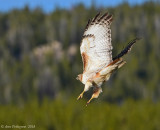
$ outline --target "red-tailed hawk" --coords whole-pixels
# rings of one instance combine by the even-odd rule
[[[98,98],[99,94],[103,91],[101,87],[102,83],[108,80],[113,72],[121,67],[126,63],[122,58],[123,55],[127,54],[133,45],[139,38],[137,38],[131,41],[116,57],[112,58],[112,47],[113,49],[111,42],[111,31],[110,26],[113,19],[111,14],[105,13],[106,14],[102,15],[101,16],[99,12],[93,19],[89,20],[84,32],[82,41],[80,46],[80,50],[83,62],[83,73],[78,75],[77,79],[81,81],[85,86],[83,92],[78,96],[77,100],[83,97],[84,92],[88,91],[92,86],[93,88],[93,93],[91,98],[87,103],[87,104],[94,98]]]

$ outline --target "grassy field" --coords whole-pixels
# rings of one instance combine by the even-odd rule
[[[16,125],[37,128],[35,129],[62,130],[119,130],[159,130],[160,128],[159,121],[160,123],[160,103],[154,103],[150,101],[136,101],[130,100],[126,101],[121,105],[111,104],[104,102],[100,102],[96,101],[91,103],[87,108],[84,101],[68,100],[62,102],[62,100],[51,101],[45,100],[40,106],[37,101],[33,101],[21,106],[9,105],[4,106],[0,106],[0,119],[1,125],[8,126]]]

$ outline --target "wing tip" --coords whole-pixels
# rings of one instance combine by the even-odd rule
[[[85,31],[90,27],[88,26],[95,24],[99,24],[110,25],[112,23],[113,19],[113,15],[111,14],[108,13],[110,12],[107,12],[102,15],[101,16],[101,12],[98,12],[94,18],[93,19],[89,19],[85,29]]]

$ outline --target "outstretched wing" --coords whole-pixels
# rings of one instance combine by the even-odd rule
[[[112,62],[112,52],[111,35],[111,31],[110,27],[112,20],[112,15],[110,15],[107,13],[105,13],[102,17],[99,12],[92,20],[89,20],[84,33],[80,48],[81,53],[83,62],[83,70],[84,72],[88,71],[95,72],[100,70],[111,62]]]

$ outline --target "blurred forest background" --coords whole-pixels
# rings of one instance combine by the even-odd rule
[[[61,130],[68,129],[80,130],[97,129],[107,129],[111,130],[116,129],[149,129],[160,130],[160,71],[159,67],[160,63],[160,2],[147,2],[141,5],[131,6],[126,3],[111,8],[96,8],[93,2],[92,7],[86,8],[83,4],[79,4],[71,9],[61,9],[57,7],[52,13],[44,13],[41,8],[30,10],[27,6],[21,10],[15,9],[9,12],[5,13],[0,12],[0,125],[27,125],[31,124],[35,125],[37,129]],[[76,80],[76,76],[82,72],[82,63],[79,48],[84,29],[89,18],[93,18],[98,12],[107,12],[114,15],[114,20],[111,26],[112,32],[113,55],[118,54],[128,42],[136,37],[142,37],[142,40],[138,41],[132,49],[131,53],[123,58],[128,62],[125,66],[112,75],[111,79],[107,83],[103,84],[103,92],[98,99],[95,100],[85,109],[85,103],[91,95],[87,92],[82,100],[76,101],[77,97],[83,89],[84,85]]]

